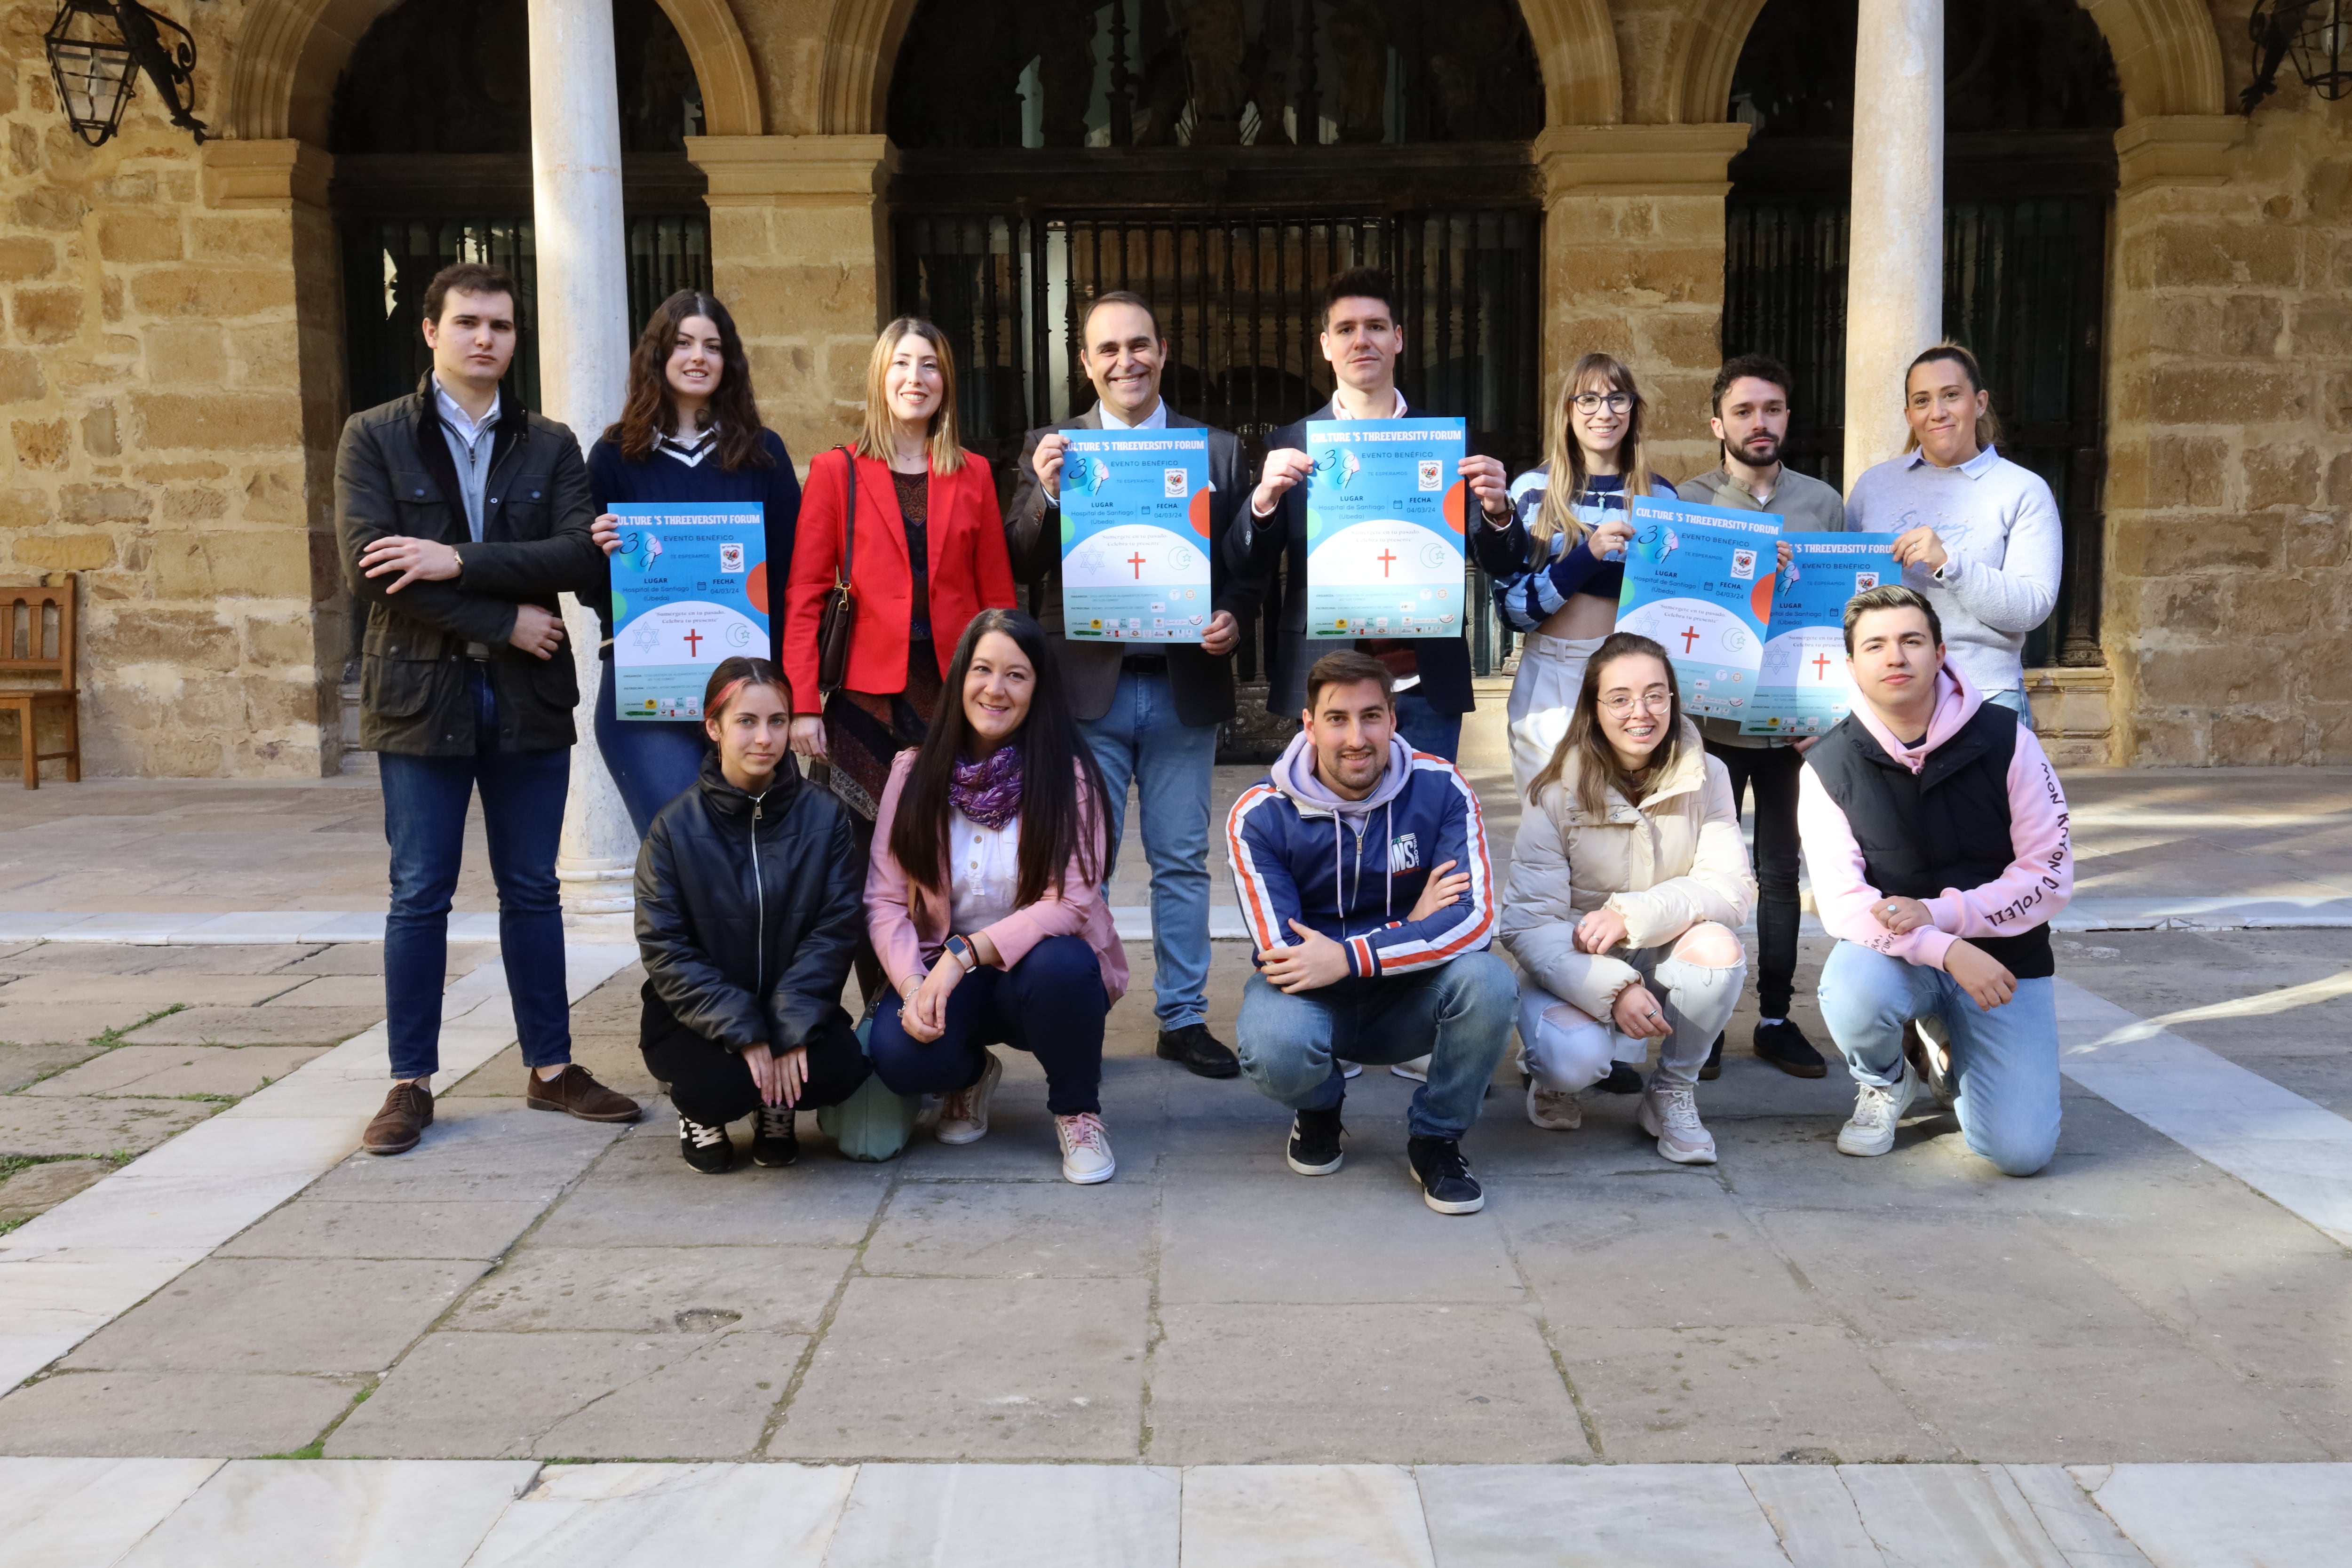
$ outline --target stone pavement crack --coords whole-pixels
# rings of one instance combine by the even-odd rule
[[[853,1279],[868,1278],[863,1260],[905,1183],[905,1150],[893,1158],[886,1188],[864,1233],[851,1249],[850,1260],[835,1285],[777,1401],[773,1405],[751,1452],[762,1458],[770,1457],[769,1450],[832,1327]],[[918,1128],[912,1137],[921,1137],[924,1130]]]

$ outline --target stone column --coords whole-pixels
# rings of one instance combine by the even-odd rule
[[[1848,488],[1865,468],[1901,453],[1907,433],[1902,414],[1902,372],[1915,354],[1941,337],[1944,95],[1943,0],[1861,0],[1856,46],[1845,356],[1844,480]]]
[[[626,258],[612,0],[528,0],[541,378],[545,413],[571,427],[585,447],[618,415],[625,396],[628,339]],[[637,837],[593,738],[602,629],[595,611],[566,595],[565,617],[582,696],[558,867],[567,912],[572,916],[616,914],[630,910]]]
[[[707,174],[714,286],[741,327],[764,418],[782,437],[803,474],[816,453],[855,437],[862,426],[866,373],[876,331],[891,312],[888,236],[883,198],[896,154],[885,136],[875,134],[697,137],[688,139],[688,155]]]
[[[1748,126],[1735,123],[1571,125],[1545,130],[1533,145],[1545,200],[1543,410],[1547,421],[1562,378],[1582,353],[1604,351],[1634,366],[1652,410],[1648,437],[1653,462],[1669,475],[1705,472],[1718,461],[1707,427],[1709,386],[1717,365],[1725,268],[1725,205],[1727,163],[1747,143]]]

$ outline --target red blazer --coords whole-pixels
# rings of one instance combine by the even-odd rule
[[[1015,607],[1015,590],[992,477],[986,459],[970,453],[958,472],[929,477],[927,521],[930,622],[942,677],[966,626],[982,609]],[[859,457],[856,462],[856,527],[850,580],[857,605],[845,685],[853,689],[880,695],[905,689],[910,628],[912,579],[904,523],[889,468],[881,461]],[[845,456],[837,447],[815,458],[804,489],[787,591],[783,657],[796,715],[820,713],[818,629],[842,552]]]

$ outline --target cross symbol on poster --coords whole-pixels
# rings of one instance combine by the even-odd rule
[[[1682,636],[1685,643],[1685,654],[1689,654],[1692,645],[1698,635],[1694,627],[1686,627],[1685,632]]]
[[[698,642],[704,640],[698,631],[690,626],[684,638],[689,645],[689,658],[698,658]]]
[[[1375,557],[1383,566],[1383,579],[1389,578],[1391,565],[1396,558],[1391,552],[1385,550],[1379,556]]]
[[[1129,558],[1129,563],[1133,567],[1135,578],[1139,581],[1141,564],[1146,563],[1146,558],[1142,557],[1139,552]]]
[[[1825,671],[1829,661],[1825,654],[1819,654],[1811,663],[1815,666],[1817,672],[1816,680],[1825,680]]]

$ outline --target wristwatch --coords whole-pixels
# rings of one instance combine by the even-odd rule
[[[975,948],[967,937],[958,934],[950,936],[943,945],[943,952],[956,960],[967,973],[979,967],[981,962]]]

